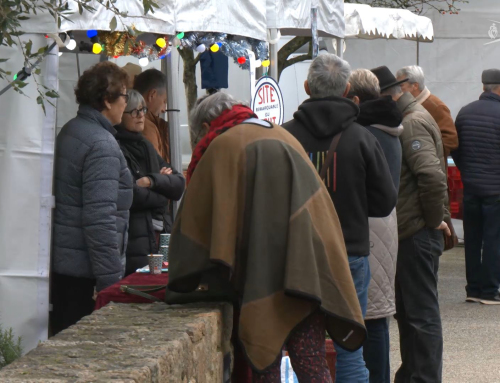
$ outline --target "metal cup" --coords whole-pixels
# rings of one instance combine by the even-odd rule
[[[159,254],[150,254],[149,256],[148,254],[148,259],[150,274],[160,274],[162,273],[162,269],[163,255]]]
[[[163,256],[163,262],[168,262],[169,248],[169,246],[160,246],[160,251],[159,251]]]
[[[164,234],[160,234],[160,246],[169,246],[170,242],[170,234],[166,234],[168,233]]]

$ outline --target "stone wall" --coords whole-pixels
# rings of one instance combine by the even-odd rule
[[[168,306],[162,303],[152,304],[111,304],[87,317],[83,318],[80,322],[43,343],[23,357],[0,371],[0,382],[46,383],[83,382],[103,383],[107,382],[140,383],[152,382],[187,383],[218,383],[226,381],[230,368],[230,341],[232,326],[232,306],[224,304],[200,304]]]

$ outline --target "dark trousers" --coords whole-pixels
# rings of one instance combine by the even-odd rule
[[[442,379],[442,362],[443,342],[442,329],[437,288],[438,278],[439,258],[443,250],[443,235],[441,231],[428,228],[424,228],[409,238],[399,241],[399,245],[395,285],[397,318],[400,336],[400,350],[402,363],[396,374],[395,383],[440,383]]]
[[[390,346],[389,333],[388,318],[381,318],[379,319],[365,320],[365,324],[368,334],[367,340],[363,346],[363,354],[366,365],[369,372],[369,383],[390,383],[391,378],[390,373]]]
[[[466,285],[467,296],[479,298],[492,298],[498,295],[498,291],[500,283],[500,195],[487,197],[482,197],[471,195],[466,193],[464,196],[464,230],[466,270],[467,287]]]
[[[74,277],[53,273],[52,276],[52,285],[51,292],[53,309],[50,318],[52,335],[55,335],[61,331],[76,323],[85,316],[89,315],[93,312],[95,305],[93,298],[94,290],[96,283],[95,279],[81,278]]]

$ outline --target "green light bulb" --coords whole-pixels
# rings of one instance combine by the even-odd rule
[[[15,74],[13,79],[15,80],[13,81],[17,80],[18,74]]]

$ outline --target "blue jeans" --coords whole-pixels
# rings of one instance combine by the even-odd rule
[[[464,226],[466,271],[467,287],[466,285],[467,296],[479,298],[494,298],[498,293],[500,282],[500,196],[494,196],[484,197],[476,196],[466,193],[464,196]]]
[[[370,374],[370,383],[390,383],[391,378],[390,373],[390,342],[389,333],[388,318],[381,318],[379,319],[366,320],[365,323],[368,333],[368,338],[363,347],[364,359]]]
[[[368,383],[369,379],[369,374],[363,356],[363,347],[354,352],[350,352],[343,349],[335,343],[335,348],[337,353],[336,372],[336,382],[341,383]],[[367,256],[348,256],[350,269],[362,311],[363,318],[366,314],[368,295],[368,288],[371,276],[369,262]]]

